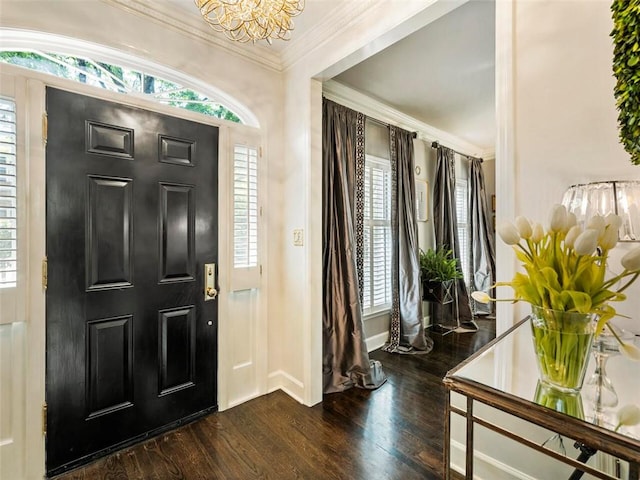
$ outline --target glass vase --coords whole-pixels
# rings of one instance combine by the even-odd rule
[[[541,382],[563,392],[579,392],[582,387],[597,323],[597,315],[561,311],[532,306],[532,312],[530,319],[537,362]]]

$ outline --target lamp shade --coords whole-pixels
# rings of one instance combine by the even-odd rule
[[[584,184],[572,185],[564,194],[562,204],[571,212],[575,214],[579,225],[584,226],[585,219],[589,218],[597,214],[604,216],[611,213],[621,216],[622,222],[619,232],[619,241],[640,241],[640,181],[603,181]]]

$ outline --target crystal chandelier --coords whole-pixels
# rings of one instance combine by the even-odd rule
[[[244,43],[251,41],[265,40],[271,45],[271,38],[289,40],[294,27],[292,17],[299,15],[304,8],[304,0],[194,0],[204,19],[215,31],[223,32],[230,39]]]
[[[576,215],[578,224],[583,224],[585,218],[589,218],[597,214],[603,216],[612,213],[619,215],[622,220],[619,233],[619,241],[640,241],[640,181],[601,181],[585,184],[572,185],[565,193],[562,202],[568,210]]]

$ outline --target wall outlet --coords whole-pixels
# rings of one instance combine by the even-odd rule
[[[294,246],[303,246],[304,244],[304,238],[303,229],[294,229],[293,232],[293,242]]]

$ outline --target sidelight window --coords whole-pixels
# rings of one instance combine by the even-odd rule
[[[465,281],[468,286],[470,279],[470,251],[471,247],[470,243],[469,194],[468,180],[464,179],[457,179],[455,186],[455,196],[457,224],[457,233],[459,245],[461,266]]]
[[[16,105],[14,101],[9,99],[0,97],[0,288],[9,288],[16,287],[17,281],[17,190],[16,135]]]
[[[233,177],[233,217],[234,231],[233,248],[234,268],[249,268],[258,266],[258,218],[259,214],[258,199],[258,150],[254,147],[243,145],[235,145],[234,150]]]
[[[367,155],[365,162],[365,182],[364,189],[365,199],[364,212],[363,259],[363,310],[365,315],[389,309],[391,305],[391,254],[392,246],[391,223],[391,169],[389,160]]]

